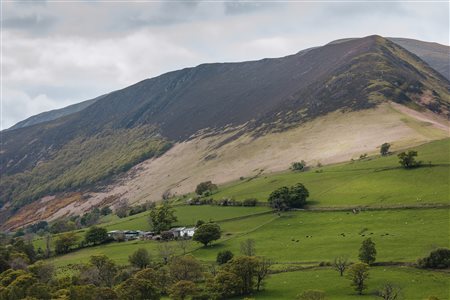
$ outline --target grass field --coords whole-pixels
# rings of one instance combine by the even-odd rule
[[[450,140],[446,139],[413,148],[419,152],[418,159],[427,164],[431,161],[432,165],[410,170],[403,169],[399,166],[397,156],[393,155],[386,157],[369,158],[365,160],[313,169],[306,172],[288,172],[255,178],[249,181],[244,180],[224,186],[214,196],[215,200],[226,197],[241,200],[248,198],[256,198],[261,201],[266,201],[270,193],[278,187],[286,185],[292,185],[298,182],[303,183],[310,191],[309,206],[326,207],[364,206],[381,206],[435,204],[448,204],[450,199],[449,187],[450,173]]]
[[[396,155],[323,167],[318,174],[313,170],[301,173],[287,172],[234,183],[219,188],[214,198],[233,197],[239,200],[254,197],[264,201],[272,190],[283,185],[291,185],[302,181],[311,192],[309,207],[314,209],[285,212],[280,214],[270,212],[268,207],[175,206],[178,222],[174,226],[191,226],[198,220],[218,222],[223,230],[222,238],[207,249],[192,241],[187,250],[204,263],[213,263],[219,251],[227,249],[238,255],[241,241],[249,238],[255,240],[256,255],[269,257],[276,263],[274,269],[281,270],[295,266],[316,266],[321,262],[331,262],[336,256],[343,255],[357,262],[358,250],[364,238],[371,237],[376,244],[378,262],[414,263],[417,259],[440,247],[450,247],[450,208],[436,206],[449,204],[450,140],[446,139],[418,147],[419,159],[425,162],[431,161],[432,165],[410,170],[399,169]],[[258,299],[293,299],[305,289],[319,289],[327,292],[327,299],[375,299],[375,292],[386,280],[402,287],[403,299],[421,300],[433,294],[441,299],[449,299],[449,274],[436,271],[427,271],[401,266],[385,267],[372,267],[370,272],[369,289],[364,296],[357,296],[350,286],[348,279],[339,277],[337,272],[326,267],[274,274],[267,280],[266,290],[254,296]],[[63,256],[52,258],[52,262],[61,267],[88,261],[90,256],[96,254],[105,254],[120,264],[127,264],[129,255],[139,248],[148,249],[154,261],[161,259],[158,253],[159,241],[130,241],[122,243],[113,243],[76,251]],[[122,219],[112,216],[106,217],[101,225],[109,230],[132,229],[149,230],[148,212]],[[350,208],[355,206],[373,208],[354,214]],[[171,241],[176,256],[183,253],[176,241]],[[407,205],[428,207],[424,208],[405,209]],[[36,240],[35,244],[42,244],[42,240]],[[80,238],[85,232],[79,231]],[[335,207],[341,210],[327,209]]]
[[[389,282],[394,284],[401,289],[401,299],[414,300],[422,300],[426,299],[430,296],[435,296],[442,300],[450,300],[449,293],[450,278],[448,273],[427,271],[404,267],[372,267],[369,272],[368,288],[363,296],[358,296],[354,291],[350,285],[350,281],[345,277],[340,277],[336,271],[328,268],[282,273],[271,275],[268,280],[264,291],[259,294],[255,295],[255,299],[295,299],[295,296],[308,289],[315,289],[325,291],[327,299],[334,300],[361,299],[382,299],[374,296],[376,292],[384,283]]]
[[[220,221],[238,218],[261,213],[269,212],[271,210],[267,207],[240,207],[196,206],[176,206],[175,210],[178,221],[174,226],[194,226],[197,220],[212,221]],[[141,230],[146,231],[150,230],[150,226],[148,222],[148,212],[144,212],[121,219],[114,215],[107,215],[98,226],[105,227],[108,231],[113,230]],[[35,247],[44,247],[44,240],[41,238],[35,238],[34,243]],[[76,231],[79,237],[82,238],[86,230],[86,229]],[[54,238],[58,237],[54,234]]]
[[[413,210],[395,210],[362,212],[356,215],[348,212],[292,212],[284,214],[280,217],[275,214],[266,214],[253,216],[236,220],[219,222],[223,231],[222,239],[211,247],[203,248],[198,243],[192,242],[189,249],[198,258],[203,261],[214,261],[218,251],[226,249],[230,250],[234,253],[239,253],[240,241],[249,238],[255,240],[257,255],[267,256],[279,263],[318,263],[322,261],[332,261],[337,255],[347,255],[351,260],[356,261],[359,247],[363,239],[370,237],[375,241],[378,253],[377,260],[384,262],[394,261],[399,262],[415,262],[418,258],[426,255],[432,250],[438,247],[449,247],[449,209],[415,209]],[[88,261],[90,255],[102,253],[122,264],[127,263],[128,256],[139,247],[143,247],[149,250],[155,260],[159,259],[157,248],[160,242],[152,241],[132,241],[123,243],[114,243],[80,250],[54,259],[57,266]],[[171,243],[178,254],[181,252],[175,241]],[[210,210],[222,208],[210,206]]]
[[[384,262],[391,261],[413,262],[437,247],[449,247],[449,209],[425,209],[423,210],[395,210],[362,212],[355,215],[349,212],[292,212],[272,220],[267,216],[260,223],[267,222],[263,226],[258,228],[249,221],[252,219],[242,220],[242,225],[237,222],[232,222],[235,227],[248,225],[249,233],[234,238],[223,242],[214,247],[215,251],[202,248],[194,252],[199,259],[214,260],[218,250],[228,249],[235,253],[239,253],[240,241],[249,238],[255,240],[257,255],[267,256],[279,262],[311,262],[332,261],[335,255],[346,255],[356,262],[359,247],[363,239],[371,237],[376,244],[378,253],[377,259]],[[228,229],[224,223],[224,230]],[[251,228],[257,228],[253,232]]]

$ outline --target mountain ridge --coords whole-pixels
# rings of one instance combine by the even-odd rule
[[[10,207],[17,209],[45,195],[85,189],[103,180],[122,173],[143,160],[160,157],[175,144],[179,144],[198,138],[219,136],[229,130],[227,138],[209,148],[210,153],[247,135],[250,143],[265,135],[285,132],[304,124],[338,111],[346,113],[374,109],[381,104],[391,101],[420,110],[429,110],[438,115],[447,116],[449,111],[449,81],[415,55],[394,43],[379,36],[370,36],[365,38],[327,45],[281,58],[238,63],[203,64],[196,67],[170,72],[154,78],[144,80],[124,89],[110,93],[82,110],[47,122],[1,133],[3,137],[0,170],[3,175],[1,202],[5,211],[11,211]],[[132,137],[126,144],[120,141],[127,136]]]

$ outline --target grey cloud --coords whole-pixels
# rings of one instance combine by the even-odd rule
[[[3,25],[5,29],[11,28],[12,29],[19,29],[28,31],[33,32],[47,32],[56,22],[56,18],[51,16],[47,16],[37,13],[33,13],[33,14],[21,16],[7,17],[3,20]]]
[[[248,14],[257,12],[263,10],[278,8],[285,6],[285,3],[281,2],[266,1],[252,2],[244,1],[240,0],[238,1],[232,1],[234,2],[226,1],[224,2],[225,14],[229,15]]]
[[[33,114],[92,98],[149,77],[173,70],[209,62],[238,61],[288,55],[310,47],[321,45],[340,38],[354,37],[376,34],[414,38],[448,44],[448,4],[380,3],[329,3],[297,2],[285,3],[213,1],[151,2],[51,2],[34,5],[6,3],[4,16],[8,17],[4,30],[4,58],[3,63],[4,89],[8,91],[4,96],[2,124],[4,128]]]

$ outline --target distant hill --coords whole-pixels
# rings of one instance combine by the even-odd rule
[[[59,109],[57,109],[41,113],[30,117],[22,121],[21,121],[6,130],[12,130],[20,128],[26,127],[45,122],[54,120],[76,112],[80,111],[91,105],[97,101],[105,96],[101,96],[93,99],[88,100],[78,103]]]
[[[269,150],[284,143],[295,145],[300,138],[318,138],[305,142],[314,153],[300,145],[305,157],[314,160],[321,158],[331,160],[347,159],[355,151],[362,151],[357,143],[374,132],[378,135],[368,140],[364,146],[371,151],[380,141],[389,139],[412,143],[443,137],[425,126],[446,126],[433,119],[448,118],[450,109],[449,81],[417,56],[389,40],[377,35],[327,44],[285,57],[238,63],[221,63],[205,64],[168,73],[142,81],[124,89],[109,93],[83,109],[46,122],[2,132],[0,203],[4,208],[0,211],[6,219],[19,208],[44,196],[74,191],[84,192],[95,191],[140,162],[165,161],[164,165],[149,165],[147,187],[157,182],[157,186],[140,198],[157,199],[165,189],[187,190],[195,181],[226,173],[219,180],[229,180],[259,169],[269,169],[276,165],[286,167],[286,161],[303,158],[296,151],[289,152],[282,158]],[[318,148],[339,136],[340,140],[334,150]],[[237,154],[235,160],[220,160],[231,153]],[[259,146],[267,150],[266,154],[257,157]],[[270,140],[282,134],[284,138],[275,144]],[[351,135],[360,128],[366,128],[364,134]],[[247,153],[237,150],[242,145],[248,145]],[[237,162],[246,168],[228,167]],[[131,201],[141,201],[130,193]],[[303,135],[288,135],[299,130]],[[333,136],[326,136],[323,131],[333,132]],[[172,161],[179,161],[178,165],[171,166]],[[417,124],[416,119],[427,120]],[[98,195],[92,198],[102,201]],[[216,162],[215,169],[209,166]],[[403,113],[408,110],[408,117]]]
[[[412,39],[400,38],[387,38],[394,42],[420,57],[420,58],[426,62],[433,68],[450,80],[450,47],[441,44],[430,42],[426,42]]]

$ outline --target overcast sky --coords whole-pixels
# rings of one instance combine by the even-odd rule
[[[437,2],[311,2],[285,1],[281,2],[245,1],[149,1],[126,2],[110,1],[6,1],[2,2],[2,109],[1,128],[6,128],[34,114],[80,102],[166,72],[207,62],[241,61],[288,55],[309,47],[322,45],[340,38],[365,36],[373,34],[394,37],[404,37],[449,44],[449,5],[447,1]]]

